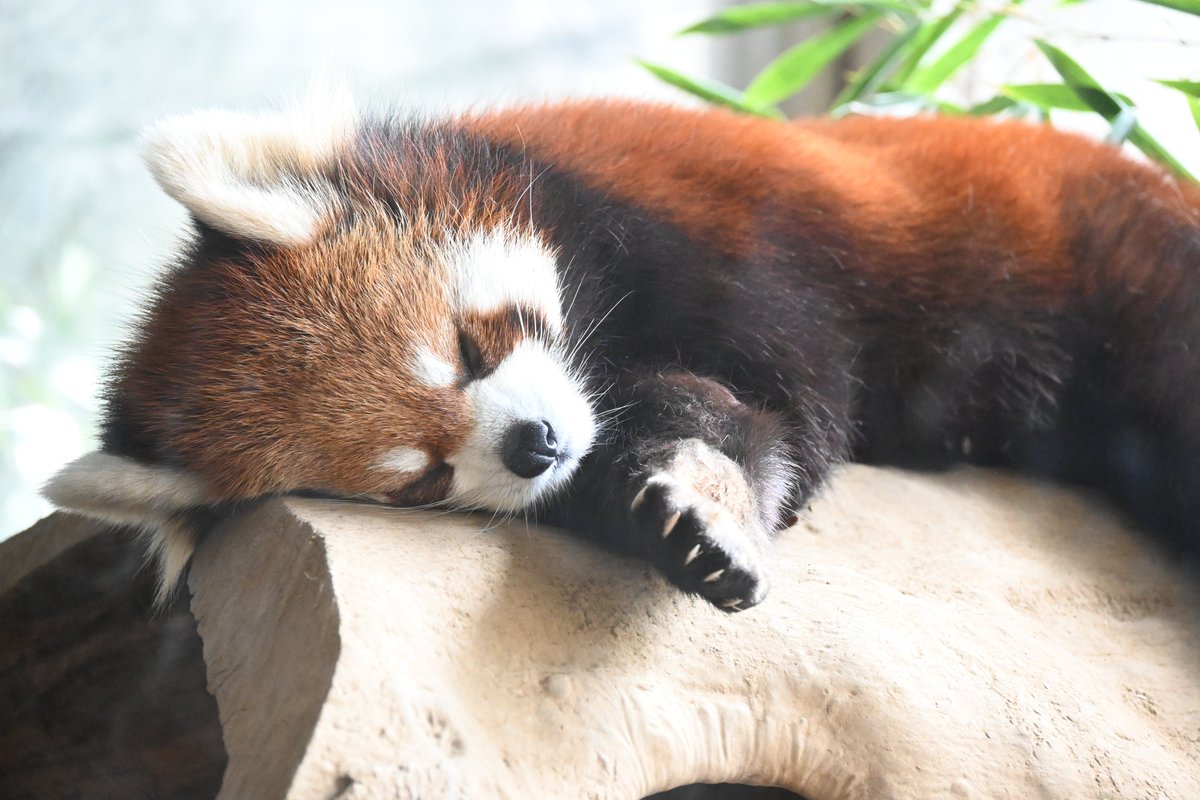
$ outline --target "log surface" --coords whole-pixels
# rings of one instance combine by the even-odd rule
[[[732,617],[677,592],[641,563],[609,556],[555,533],[517,523],[486,529],[488,517],[411,512],[307,500],[274,501],[233,523],[203,544],[192,571],[193,602],[231,754],[221,797],[458,798],[635,798],[683,784],[733,782],[785,787],[808,798],[1048,797],[1200,798],[1200,617],[1193,589],[1113,519],[1067,491],[969,469],[937,477],[856,467],[846,470],[802,522],[777,541],[772,594],[763,605]]]
[[[127,535],[57,514],[0,548],[0,797],[438,798],[636,798],[690,783],[745,783],[783,787],[808,798],[1200,798],[1200,609],[1193,576],[1180,575],[1105,511],[1071,492],[972,469],[933,476],[851,466],[776,545],[771,594],[761,606],[731,617],[674,590],[646,566],[519,522],[489,528],[487,516],[427,513],[299,499],[270,500],[233,516],[201,544],[189,577],[191,600],[158,617],[145,611],[150,587]]]

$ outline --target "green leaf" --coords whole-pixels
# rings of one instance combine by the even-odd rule
[[[917,38],[914,42],[901,67],[897,71],[896,80],[903,87],[928,52],[964,12],[965,6],[960,2],[948,13],[931,25],[926,23]]]
[[[749,106],[743,100],[741,93],[732,87],[713,81],[689,78],[672,69],[643,60],[635,59],[641,66],[661,80],[708,102],[743,112],[776,119],[783,119],[783,114],[773,107]]]
[[[786,22],[834,13],[838,9],[832,5],[809,2],[781,2],[777,3],[761,3],[730,7],[702,21],[680,31],[679,35],[698,33],[709,34],[728,34],[754,28],[781,24]]]
[[[1064,52],[1042,40],[1034,40],[1036,44],[1067,84],[1096,112],[1112,124],[1124,109],[1131,106],[1100,86],[1090,74]],[[1145,154],[1183,176],[1194,179],[1184,166],[1179,162],[1155,139],[1139,125],[1135,125],[1127,138]]]
[[[872,93],[887,81],[894,73],[906,56],[906,49],[921,31],[923,24],[915,20],[909,27],[894,37],[872,63],[858,70],[830,106],[834,109]]]
[[[1016,100],[1007,96],[999,95],[986,101],[973,106],[967,109],[967,114],[974,116],[987,116],[994,115],[1008,111],[1014,108],[1017,104]]]
[[[729,7],[712,16],[681,31],[679,35],[698,33],[714,35],[733,33],[755,28],[775,25],[807,18],[831,14],[838,11],[860,11],[867,8],[893,11],[911,16],[920,8],[920,0],[910,3],[899,0],[803,0],[799,2],[763,2]]]
[[[1196,15],[1200,15],[1200,0],[1141,0],[1144,2],[1188,13]]]
[[[1001,90],[1003,95],[1017,101],[1031,103],[1040,107],[1082,112],[1093,112],[1093,106],[1083,99],[1080,93],[1097,92],[1092,89],[1075,89],[1065,84],[1015,84],[1003,86]],[[1112,95],[1124,104],[1132,105],[1130,98],[1121,94]]]
[[[769,63],[752,81],[743,93],[742,101],[751,107],[762,107],[771,105],[797,93],[831,62],[874,27],[882,16],[881,12],[870,12],[806,40],[789,49]]]
[[[976,54],[987,39],[1006,18],[1004,14],[995,14],[973,28],[930,65],[915,73],[906,84],[906,88],[921,93],[933,92],[955,73]]]
[[[1200,131],[1200,100],[1189,96],[1187,99],[1193,118],[1196,123],[1198,131]]]
[[[1200,98],[1200,82],[1173,80],[1157,80],[1156,82],[1160,84],[1176,90],[1193,97]]]

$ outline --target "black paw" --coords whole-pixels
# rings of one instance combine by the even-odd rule
[[[767,591],[767,582],[761,564],[761,553],[764,537],[754,524],[741,521],[720,503],[704,495],[665,472],[650,475],[631,502],[630,512],[653,561],[672,582],[684,590],[699,595],[726,612],[746,610],[762,601]]]

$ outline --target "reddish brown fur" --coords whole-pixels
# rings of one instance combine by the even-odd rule
[[[787,208],[797,220],[815,214],[815,230],[835,219],[858,237],[851,245],[866,258],[847,260],[846,268],[863,270],[872,283],[926,293],[912,302],[953,298],[968,304],[977,292],[1007,283],[1011,264],[1021,264],[1020,291],[1035,285],[1061,303],[1084,286],[1069,248],[1074,231],[1063,224],[1064,202],[1077,204],[1075,221],[1086,225],[1106,204],[1128,202],[1122,194],[1133,186],[1144,201],[1175,209],[1180,219],[1197,220],[1200,190],[1161,179],[1154,169],[1130,161],[1108,146],[1044,126],[954,118],[806,120],[785,126],[770,121],[720,112],[687,113],[673,107],[599,100],[556,108],[553,114],[532,106],[474,117],[466,123],[488,137],[558,164],[625,200],[661,214],[690,234],[744,260],[763,246],[763,208]],[[1011,262],[991,264],[991,272],[951,269],[928,255],[937,252],[987,252],[999,249],[1013,252]],[[1064,186],[1096,186],[1096,175],[1107,190],[1069,198],[1060,195]],[[973,203],[974,194],[989,197],[986,206]]]
[[[860,306],[976,308],[1010,291],[1013,305],[1034,291],[1042,308],[1057,309],[1107,283],[1144,289],[1130,304],[1136,314],[1153,314],[1157,305],[1172,300],[1155,261],[1136,256],[1171,231],[1159,229],[1172,218],[1197,224],[1200,193],[1083,138],[1024,124],[951,119],[806,121],[787,125],[741,116],[614,101],[595,101],[547,108],[521,108],[464,118],[462,127],[490,142],[525,152],[635,207],[652,210],[691,238],[748,263],[779,241],[770,226],[793,224],[871,290],[856,299]],[[112,387],[124,417],[137,420],[145,439],[210,482],[214,499],[236,499],[304,487],[354,494],[404,494],[395,477],[370,472],[384,442],[422,448],[435,466],[461,444],[471,413],[457,393],[426,388],[397,367],[412,350],[414,330],[434,334],[433,349],[451,363],[458,363],[457,327],[466,326],[492,366],[512,347],[512,339],[495,340],[497,326],[452,317],[440,285],[421,276],[436,245],[457,232],[529,224],[523,205],[526,175],[470,175],[460,159],[434,144],[372,139],[368,131],[334,168],[347,206],[323,238],[306,248],[244,247],[237,256],[218,256],[207,268],[183,270],[166,287]],[[1080,250],[1081,229],[1100,221],[1128,240],[1106,276],[1094,271],[1095,253]],[[1108,206],[1126,208],[1130,192],[1170,213],[1127,232],[1128,215],[1106,215]],[[446,484],[446,475],[430,475],[409,494],[427,499]],[[400,209],[406,223],[400,231],[381,198]]]
[[[346,494],[387,492],[398,488],[385,472],[372,479],[365,469],[377,460],[382,442],[421,447],[438,459],[455,450],[469,427],[469,410],[455,393],[428,388],[408,378],[401,364],[412,351],[413,331],[440,332],[441,356],[456,364],[457,339],[440,285],[413,280],[416,270],[402,268],[403,259],[420,256],[389,219],[360,218],[352,228],[303,250],[261,249],[241,263],[220,260],[207,269],[187,271],[166,289],[166,299],[148,320],[138,358],[131,360],[116,389],[156,437],[212,483],[214,495],[227,500],[303,487],[330,489]],[[184,410],[163,404],[162,398],[184,399]]]
[[[427,503],[444,498],[450,476],[443,470],[415,477],[405,486],[394,473],[373,470],[382,448],[406,445],[424,450],[434,466],[459,448],[471,425],[471,411],[458,391],[425,387],[400,367],[413,351],[415,331],[430,337],[433,351],[451,364],[459,364],[458,330],[471,332],[494,368],[520,336],[517,324],[504,330],[468,316],[455,320],[445,297],[446,281],[430,277],[429,267],[442,242],[460,232],[489,230],[510,223],[519,185],[498,174],[486,193],[462,191],[462,168],[445,152],[422,153],[419,173],[410,168],[412,155],[364,137],[358,150],[348,149],[337,167],[341,189],[351,202],[315,243],[301,248],[250,247],[235,257],[220,256],[201,268],[184,269],[166,283],[110,392],[156,447],[207,480],[214,500],[233,500],[301,488],[329,490],[342,495],[381,494]],[[380,203],[381,194],[402,201],[406,221],[401,227]]]

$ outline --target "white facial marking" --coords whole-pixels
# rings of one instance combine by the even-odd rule
[[[337,209],[337,193],[320,174],[352,135],[355,118],[353,103],[345,89],[316,83],[306,99],[287,111],[263,114],[205,111],[169,118],[147,131],[142,138],[142,157],[162,188],[202,221],[231,235],[288,246],[305,244],[317,234],[323,221]]]
[[[388,451],[375,466],[376,469],[405,474],[419,473],[428,468],[430,461],[428,454],[423,450],[413,447],[401,446]]]
[[[458,377],[458,369],[453,365],[426,347],[420,347],[414,355],[410,367],[412,374],[418,381],[431,388],[443,388],[453,385]]]
[[[561,330],[563,321],[554,253],[534,237],[510,232],[497,231],[477,234],[453,246],[447,254],[453,285],[452,303],[458,311],[491,311],[512,306],[531,309],[541,314],[554,331]]]
[[[465,391],[473,406],[474,426],[463,447],[446,461],[455,469],[449,501],[458,506],[510,511],[521,509],[544,493],[562,484],[571,475],[595,438],[595,422],[592,410],[579,382],[570,375],[556,356],[540,341],[526,339],[517,345],[491,374],[468,385]],[[559,453],[558,461],[542,474],[528,479],[520,478],[504,466],[501,456],[505,435],[515,423],[544,420],[554,429]]]

